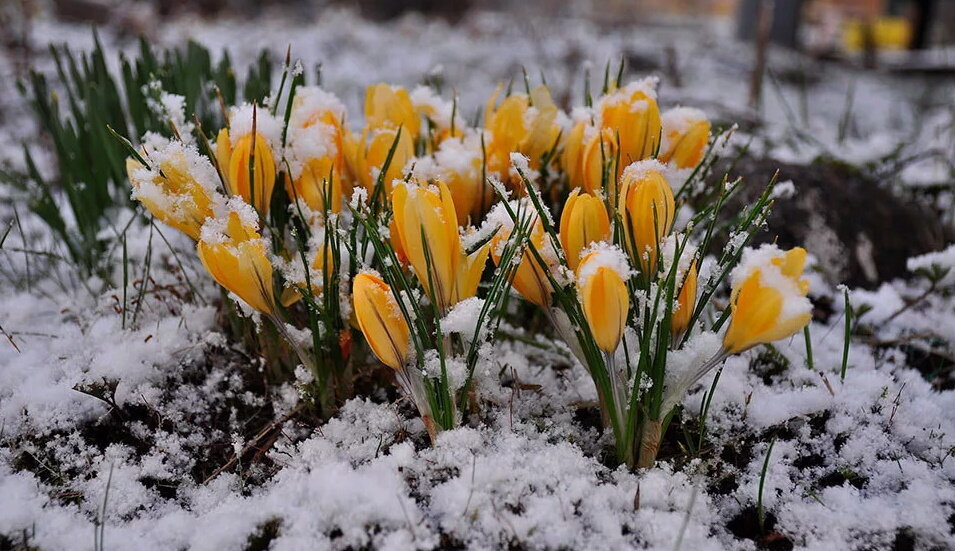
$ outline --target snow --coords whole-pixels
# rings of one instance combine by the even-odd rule
[[[297,88],[290,115],[286,149],[286,157],[289,161],[290,176],[295,180],[299,177],[304,166],[309,160],[334,157],[339,154],[336,141],[338,128],[321,120],[324,115],[329,114],[334,121],[343,121],[345,112],[344,104],[334,95],[316,86],[301,86]]]
[[[643,179],[650,173],[656,173],[665,174],[667,170],[666,166],[655,159],[650,159],[646,160],[638,161],[632,163],[625,168],[622,174],[621,181],[639,181]]]
[[[679,106],[665,111],[661,115],[661,122],[663,129],[664,142],[661,146],[662,151],[667,149],[667,145],[668,134],[673,133],[680,135],[685,134],[696,122],[709,120],[702,110],[692,107]]]
[[[282,130],[285,123],[272,115],[268,109],[262,106],[256,106],[247,103],[230,108],[229,114],[229,122],[230,140],[232,147],[235,147],[240,139],[252,133],[253,125],[253,117],[256,132],[267,140],[270,146],[274,151],[281,143]]]
[[[580,253],[583,260],[578,268],[576,276],[577,284],[580,288],[585,288],[590,278],[600,270],[605,268],[614,272],[625,282],[633,275],[634,271],[631,267],[627,256],[620,247],[602,242],[596,242]]]
[[[195,200],[188,194],[174,195],[156,181],[162,178],[161,171],[163,167],[170,166],[189,176],[211,198],[216,196],[219,182],[218,174],[209,159],[200,153],[195,145],[165,138],[153,133],[147,133],[143,141],[143,149],[146,161],[150,164],[149,168],[142,166],[135,169],[129,176],[133,186],[131,194],[133,198],[151,202],[180,219],[186,218],[182,210]]]
[[[955,245],[950,245],[947,249],[910,258],[907,261],[907,269],[912,272],[929,274],[933,277],[937,275],[941,276],[937,283],[939,286],[950,286],[955,285]]]

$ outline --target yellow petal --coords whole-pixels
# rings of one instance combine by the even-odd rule
[[[648,277],[655,276],[658,264],[659,244],[669,233],[672,228],[675,215],[675,205],[672,189],[661,173],[655,170],[649,170],[635,175],[625,171],[622,182],[618,209],[626,231],[626,245],[634,263],[639,265],[643,273]]]
[[[401,314],[390,287],[378,277],[369,273],[359,273],[353,282],[354,311],[359,327],[376,356],[385,364],[400,372],[408,361],[410,341],[410,332],[406,321]]]
[[[710,135],[710,123],[705,120],[693,122],[684,133],[672,132],[668,134],[669,146],[667,151],[661,153],[660,160],[665,163],[671,162],[681,169],[696,167],[702,160]]]
[[[578,189],[573,191],[568,199],[561,216],[559,237],[570,268],[575,271],[580,261],[581,252],[593,243],[610,240],[610,221],[604,203],[599,198],[589,194],[580,194]]]
[[[598,347],[608,353],[613,353],[619,344],[625,327],[630,302],[626,285],[621,276],[614,270],[605,266],[601,266],[588,276],[582,287],[579,287],[584,314]],[[587,262],[596,261],[596,256],[591,254],[582,261],[578,273],[582,272]]]
[[[583,141],[586,125],[583,123],[576,123],[565,139],[560,159],[562,169],[567,176],[571,187],[584,187],[581,164],[582,162],[584,146]]]
[[[197,252],[204,266],[218,283],[236,295],[253,308],[262,312],[269,313],[274,310],[274,302],[272,287],[272,267],[265,246],[255,228],[243,224],[237,213],[231,212],[228,216],[225,242],[207,242],[201,239],[197,244]]]
[[[674,335],[682,335],[689,327],[692,315],[696,305],[696,300],[698,281],[698,273],[696,263],[697,262],[693,261],[688,271],[680,288],[677,300],[678,307],[672,315],[671,326],[671,333]]]
[[[658,147],[662,125],[657,101],[640,90],[636,90],[628,97],[623,98],[604,107],[601,119],[603,128],[609,129],[619,137],[620,159],[620,170],[629,164],[649,158]],[[624,94],[623,90],[617,94]]]

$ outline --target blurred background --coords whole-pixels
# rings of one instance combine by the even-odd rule
[[[766,28],[773,43],[815,56],[848,59],[874,64],[882,57],[888,62],[897,63],[904,59],[920,65],[932,65],[933,60],[910,54],[955,43],[955,0],[524,0],[357,0],[353,1],[317,0],[5,0],[0,7],[0,29],[5,47],[13,51],[28,47],[29,25],[39,17],[52,17],[62,21],[116,27],[127,33],[153,35],[169,22],[183,19],[234,19],[285,18],[298,24],[319,18],[330,9],[349,9],[366,20],[385,21],[416,13],[454,23],[466,22],[480,11],[509,14],[517,18],[532,16],[582,19],[601,26],[615,28],[664,22],[731,27],[737,37],[744,40],[758,39],[760,28]]]

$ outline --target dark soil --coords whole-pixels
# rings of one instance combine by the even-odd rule
[[[769,159],[746,158],[740,159],[730,172],[730,180],[743,177],[743,185],[722,211],[729,221],[748,203],[758,197],[778,169],[780,182],[793,181],[796,192],[792,198],[776,201],[765,229],[755,236],[754,243],[775,242],[781,247],[803,246],[818,258],[827,278],[834,283],[844,283],[852,287],[874,288],[883,282],[911,276],[905,265],[908,258],[944,248],[947,238],[943,224],[932,210],[914,199],[898,197],[894,192],[857,169],[834,161],[819,160],[809,165],[792,165]],[[713,174],[721,176],[729,165],[715,167]],[[714,243],[714,250],[720,250],[726,243]],[[834,242],[824,240],[825,235],[833,238]]]

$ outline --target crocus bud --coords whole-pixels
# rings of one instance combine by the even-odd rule
[[[628,291],[624,279],[629,271],[626,259],[622,252],[615,247],[603,246],[593,250],[584,257],[577,270],[577,286],[584,314],[596,343],[600,349],[609,354],[613,353],[619,344],[625,328],[630,303]]]
[[[354,311],[359,327],[372,350],[381,362],[398,371],[402,371],[407,363],[409,356],[410,332],[406,321],[401,312],[390,287],[378,276],[369,272],[362,272],[355,276],[353,283],[353,295]]]
[[[241,197],[264,216],[268,211],[276,176],[276,164],[269,136],[276,134],[276,128],[281,129],[281,124],[264,109],[246,105],[233,109],[230,115],[230,128],[220,130],[216,142],[216,158],[227,185],[227,189],[230,195]]]
[[[544,308],[550,308],[552,288],[546,271],[549,267],[541,264],[534,253],[529,250],[524,250],[521,254],[518,266],[513,273],[511,284],[525,299]],[[545,261],[552,256],[546,246],[546,234],[541,222],[538,218],[533,224],[526,247],[533,247]],[[501,228],[491,241],[491,254],[495,264],[500,265],[505,243],[510,237],[510,231]]]
[[[366,128],[370,130],[379,129],[396,129],[400,126],[414,140],[418,135],[420,127],[420,118],[414,107],[409,94],[405,88],[389,85],[384,82],[369,86],[366,90],[365,103],[365,112]]]
[[[289,120],[285,156],[289,164],[289,174],[284,175],[286,190],[290,198],[303,200],[314,212],[326,211],[339,212],[343,194],[351,190],[344,189],[343,176],[345,172],[344,143],[345,130],[343,126],[344,107],[338,98],[320,88],[312,86],[301,86],[296,89]]]
[[[670,231],[674,222],[675,210],[674,196],[669,184],[662,174],[663,167],[660,163],[651,160],[632,164],[624,171],[618,204],[618,211],[625,229],[625,244],[634,263],[638,265],[646,278],[654,277],[658,265],[659,251],[659,244]]]
[[[677,309],[672,313],[671,326],[671,334],[675,336],[683,335],[687,331],[696,305],[696,301],[698,282],[698,273],[696,263],[697,262],[693,261],[683,280],[677,299]]]
[[[580,189],[575,189],[568,198],[560,219],[559,237],[570,269],[575,271],[580,261],[581,253],[592,243],[609,240],[611,236],[610,231],[610,222],[604,202],[596,196],[586,193],[580,193]]]
[[[584,187],[581,167],[585,146],[584,139],[587,126],[584,122],[578,122],[572,128],[565,137],[560,158],[560,165],[567,177],[571,187]]]
[[[342,187],[341,172],[336,168],[334,160],[329,158],[310,159],[302,168],[297,178],[293,180],[286,175],[285,179],[286,191],[291,199],[302,199],[313,211],[320,212],[327,211],[335,213],[340,212],[343,194]]]
[[[614,197],[616,193],[616,185],[618,173],[615,168],[617,161],[617,153],[618,149],[613,131],[608,128],[604,128],[599,132],[595,132],[586,143],[581,163],[581,176],[583,188],[590,193],[594,193],[604,188],[604,177],[605,173],[608,186],[606,193]]]
[[[176,141],[162,140],[150,153],[151,166],[148,168],[132,158],[126,160],[126,168],[132,187],[132,196],[143,204],[156,218],[188,235],[194,240],[198,239],[202,225],[207,218],[213,216],[212,206],[217,180],[215,169],[208,158],[198,153],[195,148]]]
[[[397,238],[401,249],[407,257],[419,281],[442,312],[446,312],[456,303],[475,294],[488,253],[488,244],[467,257],[461,243],[454,203],[449,190],[443,182],[438,182],[436,186],[423,186],[415,181],[395,187],[392,197],[396,235],[391,238]]]
[[[806,258],[806,250],[798,248],[783,252],[774,245],[764,245],[758,249],[748,249],[731,275],[732,286],[731,299],[732,319],[723,341],[724,348],[729,355],[739,353],[759,344],[768,343],[791,336],[808,324],[811,319],[812,305],[806,296],[809,289],[809,281],[801,278]]]
[[[523,154],[529,158],[529,166],[535,170],[540,168],[540,160],[543,155],[555,147],[560,133],[560,128],[556,121],[558,110],[551,98],[548,88],[542,85],[532,90],[530,94],[514,94],[503,100],[499,106],[495,106],[501,87],[497,89],[488,102],[485,113],[485,127],[491,133],[486,148],[488,170],[507,180],[510,173],[510,154],[515,152]]]
[[[660,142],[661,122],[659,110],[656,100],[655,79],[645,79],[630,84],[602,98],[598,104],[601,128],[608,129],[619,138],[620,162],[618,168],[618,176],[623,167],[635,162],[650,158],[657,150]]]
[[[203,265],[217,282],[240,298],[251,307],[261,312],[272,313],[275,307],[272,278],[272,265],[270,261],[266,241],[258,234],[258,216],[250,206],[238,198],[231,198],[226,206],[228,212],[217,218],[210,218],[203,225],[197,247],[198,255]]]
[[[428,122],[428,140],[433,145],[439,145],[449,138],[460,138],[464,136],[466,127],[465,122],[458,112],[454,101],[443,99],[437,95],[430,86],[419,85],[410,93],[410,98],[416,113],[420,117],[426,118]]]
[[[385,193],[390,195],[394,179],[402,179],[404,167],[414,155],[414,141],[409,131],[402,128],[398,137],[399,129],[384,128],[386,129],[367,130],[357,137],[349,133],[345,139],[346,160],[351,174],[357,184],[367,189],[369,193],[373,193],[378,177],[388,157],[389,152],[397,139],[397,144],[391,161],[384,175],[383,184]]]
[[[709,138],[711,126],[704,113],[698,109],[682,107],[667,110],[662,116],[663,140],[661,151],[660,160],[665,163],[671,163],[680,169],[695,168],[701,161]]]
[[[473,135],[465,140],[454,138],[444,140],[434,156],[442,181],[446,183],[454,202],[458,224],[464,226],[468,224],[482,207],[490,204],[491,199],[488,186],[483,183],[481,166],[482,156],[479,143]]]

